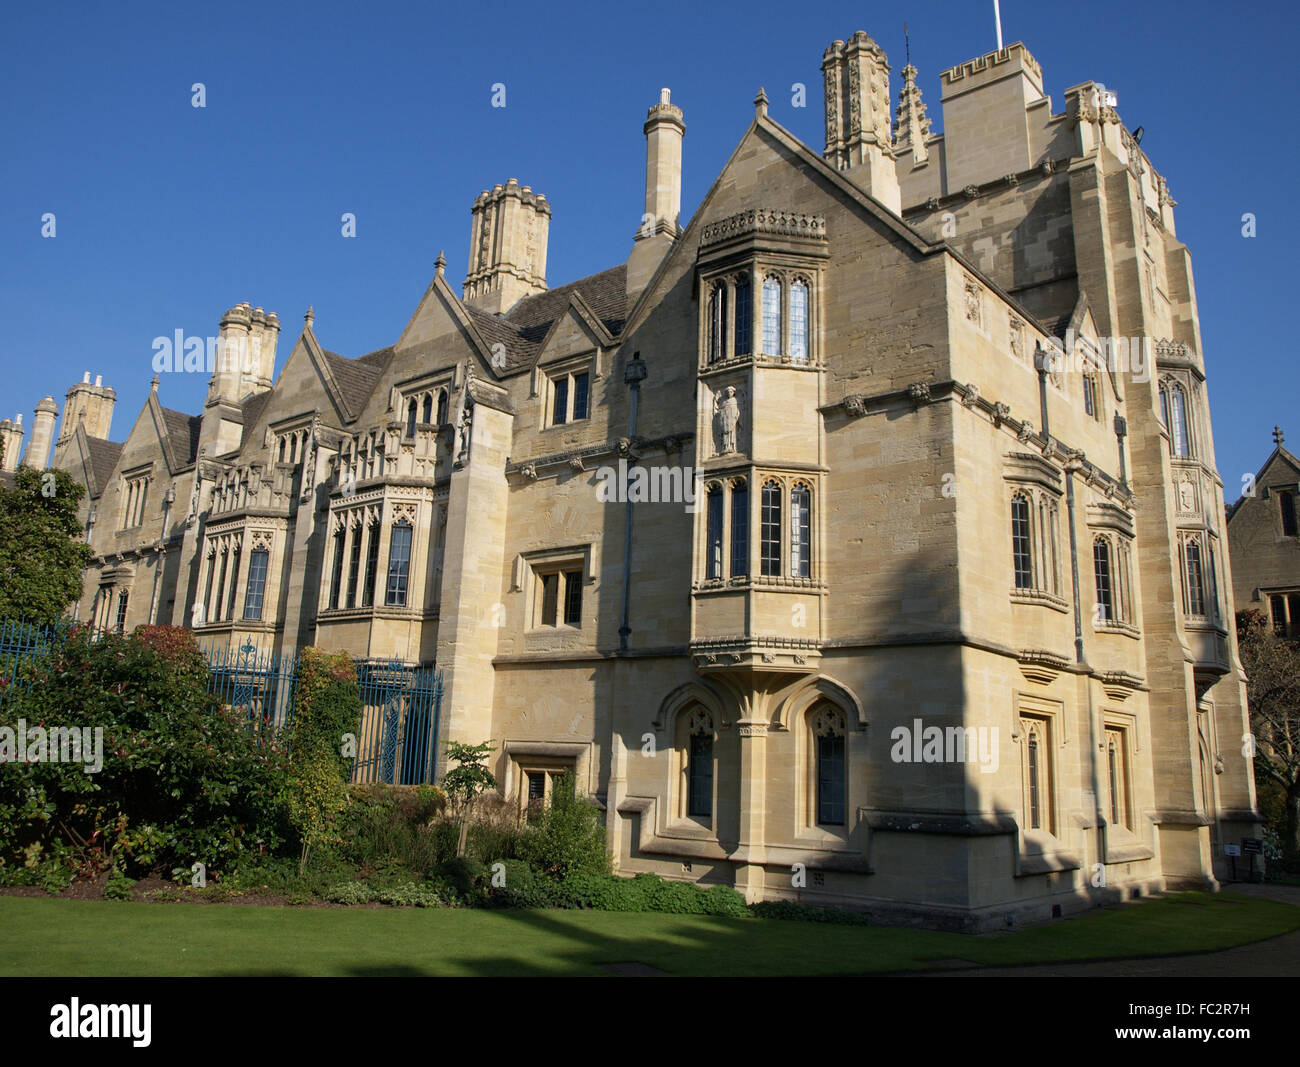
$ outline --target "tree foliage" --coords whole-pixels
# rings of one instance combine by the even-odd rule
[[[36,471],[22,466],[14,472],[14,488],[0,487],[0,618],[49,623],[58,620],[82,593],[82,574],[93,554],[84,541],[84,532],[76,511],[85,489],[63,470]]]
[[[1262,795],[1271,788],[1281,794],[1284,812],[1280,829],[1284,862],[1290,869],[1300,869],[1300,643],[1277,635],[1261,611],[1244,611],[1237,614],[1237,630],[1240,655],[1247,677],[1251,727],[1256,740],[1254,762],[1256,781]]]

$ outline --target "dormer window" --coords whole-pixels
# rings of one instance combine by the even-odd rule
[[[549,378],[550,395],[549,416],[549,425],[554,427],[587,419],[590,413],[590,384],[591,376],[589,365],[553,372]]]

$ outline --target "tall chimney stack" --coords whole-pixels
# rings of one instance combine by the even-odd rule
[[[682,145],[685,129],[682,110],[671,103],[669,88],[662,88],[659,103],[650,108],[643,129],[646,139],[646,173],[644,211],[627,267],[627,288],[629,301],[639,295],[680,235]]]
[[[59,411],[52,396],[47,396],[36,405],[31,437],[23,461],[24,466],[43,471],[48,467],[51,448],[54,438],[54,425]]]
[[[14,422],[6,418],[0,422],[0,471],[12,472],[18,467],[24,432],[21,421],[22,417],[20,413]]]

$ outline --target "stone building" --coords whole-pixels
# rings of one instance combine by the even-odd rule
[[[391,346],[350,359],[326,348],[310,310],[277,375],[278,318],[242,303],[221,317],[218,361],[202,413],[165,409],[154,389],[122,446],[107,444],[107,393],[74,386],[52,462],[75,469],[90,488],[86,528],[96,556],[78,612],[108,626],[157,621],[193,626],[206,642],[288,651],[308,643],[443,669],[443,738],[496,743],[496,774],[510,803],[543,802],[564,770],[602,805],[618,869],[735,885],[751,900],[795,897],[963,930],[993,929],[1175,886],[1216,886],[1223,843],[1255,830],[1252,767],[1240,754],[1246,699],[1231,626],[1233,588],[1189,253],[1176,236],[1171,192],[1097,83],[1073,86],[1055,111],[1034,58],[1018,43],[942,73],[943,133],[934,133],[910,64],[895,106],[886,54],[862,31],[824,52],[826,151],[809,148],[773,119],[760,89],[749,125],[690,220],[679,218],[685,121],[666,89],[647,115],[644,208],[626,263],[552,289],[545,280],[551,204],[512,178],[474,200],[468,278],[457,293],[439,254],[431,283]],[[49,402],[38,408],[28,460],[44,466]]]
[[[1226,529],[1233,568],[1233,595],[1237,610],[1258,610],[1267,616],[1278,633],[1292,638],[1300,637],[1300,524],[1297,519],[1297,505],[1300,494],[1300,460],[1284,447],[1284,437],[1280,427],[1273,428],[1274,449],[1253,479],[1245,485],[1243,495],[1227,509]]]

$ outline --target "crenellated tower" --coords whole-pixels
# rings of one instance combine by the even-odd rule
[[[551,207],[544,194],[534,193],[530,186],[520,186],[515,178],[510,178],[507,183],[482,192],[472,207],[472,231],[468,273],[464,284],[463,299],[484,311],[504,313],[525,297],[545,291],[547,287],[545,277]]]

